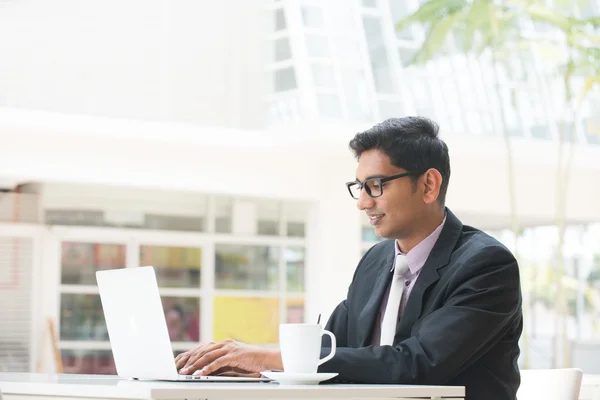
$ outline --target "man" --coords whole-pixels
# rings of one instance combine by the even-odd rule
[[[472,227],[464,226],[444,205],[450,174],[447,144],[438,138],[438,126],[426,118],[406,117],[387,120],[356,136],[349,144],[358,160],[356,180],[347,184],[350,194],[357,199],[358,208],[366,212],[379,237],[391,239],[374,245],[362,258],[356,270],[346,298],[334,311],[325,328],[335,333],[338,347],[334,358],[320,367],[319,372],[338,372],[340,381],[360,383],[429,384],[466,386],[466,399],[514,400],[521,380],[517,363],[519,353],[518,341],[522,331],[522,308],[518,265],[512,254],[496,240]],[[202,344],[196,349],[178,357],[177,364],[187,374],[201,368],[201,374],[230,371],[248,373],[271,369],[282,369],[280,353],[228,341],[215,344]],[[326,342],[321,351],[329,353]]]

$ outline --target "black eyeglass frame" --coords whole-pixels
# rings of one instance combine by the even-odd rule
[[[351,187],[358,184],[359,190],[364,188],[369,196],[373,198],[379,197],[383,195],[383,188],[382,184],[389,181],[409,176],[420,176],[425,172],[408,172],[385,177],[375,178],[369,178],[363,182],[357,181],[346,182],[347,188],[352,198],[358,200],[358,197],[354,197]],[[376,181],[381,189],[381,194],[374,196],[371,192],[370,186],[365,186],[365,183],[371,181]]]

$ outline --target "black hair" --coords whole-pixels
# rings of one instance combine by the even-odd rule
[[[439,125],[428,118],[415,116],[409,116],[400,118],[391,118],[384,121],[363,132],[357,133],[348,145],[358,160],[363,152],[374,149],[380,150],[388,155],[392,164],[409,172],[423,173],[431,168],[438,170],[442,177],[442,181],[438,198],[439,205],[444,206],[450,175],[450,167],[448,147],[444,141],[439,138]],[[413,184],[417,181],[418,175],[413,178]]]

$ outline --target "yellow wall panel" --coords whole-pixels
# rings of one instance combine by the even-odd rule
[[[229,297],[215,297],[214,306],[214,316],[213,337],[215,341],[220,341],[228,338],[251,344],[273,344],[278,343],[279,309],[279,300],[276,298],[251,298]]]

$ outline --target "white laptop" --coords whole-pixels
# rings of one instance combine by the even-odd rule
[[[155,271],[153,267],[138,267],[100,271],[96,272],[97,282],[116,368],[118,376],[136,379],[179,381],[198,381],[257,382],[270,380],[265,378],[212,376],[178,375],[158,287]]]

